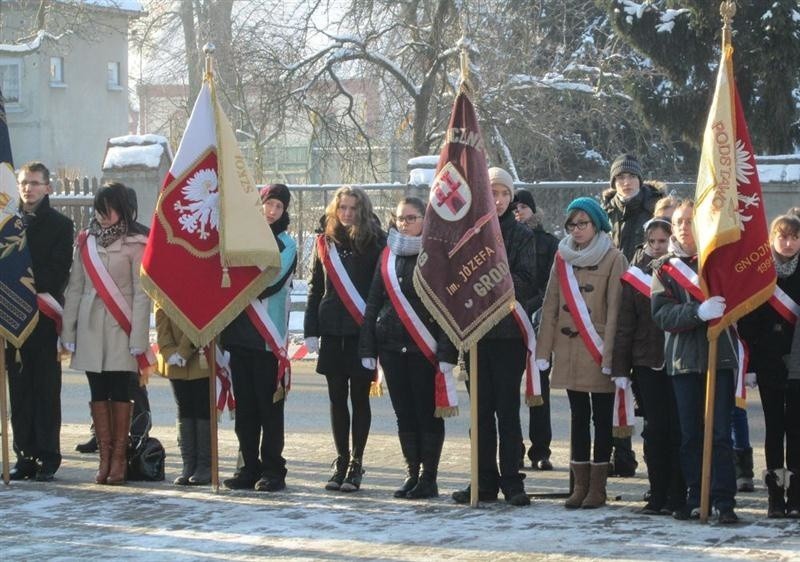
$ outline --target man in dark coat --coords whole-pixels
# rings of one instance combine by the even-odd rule
[[[643,183],[641,167],[637,158],[631,154],[622,154],[615,159],[610,169],[610,188],[603,192],[602,205],[607,214],[612,225],[611,237],[615,245],[625,256],[628,261],[632,260],[637,248],[644,240],[644,224],[653,217],[656,203],[664,194],[653,186]],[[633,476],[638,465],[631,444],[631,438],[614,438],[614,450],[609,475],[627,477]]]
[[[16,465],[11,471],[11,479],[18,480],[32,478],[41,481],[51,481],[61,462],[60,443],[61,409],[61,365],[55,321],[40,311],[37,326],[19,350],[9,344],[6,349],[14,449],[18,457]],[[20,207],[31,257],[36,293],[50,293],[60,304],[64,302],[64,292],[72,262],[73,222],[51,207],[48,195],[51,191],[49,170],[40,162],[30,162],[21,167],[18,176]]]
[[[488,332],[478,343],[478,375],[479,489],[479,499],[486,502],[497,498],[498,491],[502,491],[507,502],[512,505],[525,506],[530,504],[519,469],[520,449],[522,438],[520,419],[520,386],[526,363],[527,349],[521,331],[510,313]],[[533,312],[527,308],[535,299],[538,289],[536,274],[536,257],[532,230],[515,220],[511,205],[513,197],[513,181],[509,173],[500,168],[489,168],[489,177],[514,287],[516,299],[526,310],[527,314]],[[452,498],[458,503],[469,503],[470,489],[453,492]],[[499,473],[497,466],[499,440]]]
[[[536,203],[530,191],[523,189],[517,189],[512,204],[515,217],[517,221],[531,228],[534,234],[533,243],[535,248],[536,282],[534,296],[525,306],[526,310],[532,311],[535,319],[539,320],[536,311],[540,310],[550,273],[558,247],[558,239],[544,230],[540,221],[536,215],[537,211]],[[549,370],[541,372],[541,388],[543,405],[529,408],[529,438],[532,444],[527,453],[533,467],[542,470],[552,470],[553,466],[550,460],[552,435],[550,407]],[[525,457],[525,445],[523,441],[522,447],[520,465],[524,467]]]

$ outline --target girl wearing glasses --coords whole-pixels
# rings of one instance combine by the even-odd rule
[[[552,356],[551,387],[567,389],[571,412],[571,456],[570,465],[574,478],[574,491],[564,504],[568,508],[598,508],[606,503],[606,483],[612,443],[612,420],[615,382],[610,379],[618,312],[622,290],[620,278],[627,267],[627,259],[617,250],[608,234],[611,228],[607,214],[593,198],[581,197],[571,202],[567,209],[566,230],[568,235],[561,241],[544,299],[536,353],[539,370],[548,369]],[[590,421],[594,427],[594,442],[592,451]]]
[[[359,352],[364,368],[374,369],[378,357],[383,369],[397,419],[398,435],[406,465],[406,479],[393,495],[397,498],[417,499],[438,497],[437,473],[445,432],[443,419],[435,416],[435,376],[449,376],[458,357],[455,348],[424,307],[413,285],[412,278],[420,248],[425,205],[419,198],[409,197],[399,201],[396,216],[391,220],[386,247],[372,282],[359,344]],[[417,343],[422,340],[423,350]]]
[[[651,311],[650,286],[653,264],[667,253],[672,229],[670,218],[656,217],[645,223],[644,230],[645,243],[638,249],[627,272],[623,276],[622,298],[614,347],[612,371],[617,378],[629,378],[632,373],[638,387],[647,430],[647,469],[651,493],[647,503],[639,512],[648,515],[669,515],[682,509],[685,503],[685,485],[680,466],[680,427],[671,380],[664,368],[664,333],[653,321]]]
[[[322,221],[323,231],[316,240],[304,325],[305,342],[309,353],[319,352],[316,371],[326,377],[330,402],[332,430],[337,456],[334,462],[334,471],[326,485],[326,490],[352,492],[360,488],[363,472],[362,461],[371,423],[369,396],[374,370],[363,368],[358,353],[358,339],[366,307],[365,303],[374,272],[386,239],[374,214],[371,202],[363,190],[349,186],[343,186],[337,190],[327,207]],[[352,419],[348,405],[348,397],[352,404]],[[349,444],[352,430],[352,452]]]

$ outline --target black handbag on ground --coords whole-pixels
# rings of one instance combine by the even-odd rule
[[[142,436],[131,436],[127,454],[127,480],[134,481],[163,481],[165,477],[165,462],[166,454],[163,446],[159,440],[148,435],[153,422],[148,419],[147,430]],[[139,415],[149,415],[148,411]]]

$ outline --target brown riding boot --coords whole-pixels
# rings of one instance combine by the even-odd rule
[[[573,476],[573,488],[572,493],[567,499],[564,504],[566,508],[573,509],[581,507],[582,503],[588,492],[589,488],[590,466],[589,462],[576,462],[572,461],[570,466]]]
[[[589,487],[589,491],[581,505],[582,508],[597,508],[605,505],[607,497],[606,490],[609,463],[596,463],[592,462],[591,465]]]
[[[102,401],[94,401],[89,403],[91,415],[93,420],[98,447],[99,455],[99,466],[95,478],[95,482],[99,484],[105,484],[109,473],[112,447],[111,416],[110,402],[106,400]]]
[[[124,484],[126,480],[127,464],[127,452],[129,440],[128,437],[130,426],[133,402],[121,402],[111,401],[111,407],[112,429],[112,448],[110,472],[106,481],[108,485],[119,485]]]

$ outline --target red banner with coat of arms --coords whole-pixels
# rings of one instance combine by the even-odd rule
[[[514,289],[496,210],[491,193],[484,145],[474,109],[468,95],[462,90],[455,100],[446,136],[446,143],[440,155],[435,178],[431,186],[422,235],[422,247],[414,273],[414,284],[424,304],[458,348],[465,349],[475,343],[514,308]]]
[[[276,241],[260,211],[260,197],[246,169],[230,124],[214,98],[212,83],[207,78],[197,99],[175,158],[163,184],[142,262],[141,280],[145,291],[196,346],[204,346],[242,311],[264,289],[280,270],[280,257]]]

